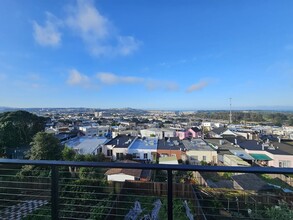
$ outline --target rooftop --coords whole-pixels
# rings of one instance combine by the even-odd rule
[[[289,153],[281,149],[277,146],[275,144],[277,143],[272,144],[268,143],[264,143],[254,140],[247,140],[239,143],[238,144],[241,148],[249,150],[262,151],[266,151],[272,154],[279,155],[291,155],[291,153]]]
[[[133,144],[128,148],[134,150],[144,149],[157,150],[158,144],[158,138],[156,137],[151,137],[147,138],[142,138],[144,139],[140,138],[136,139]]]
[[[251,190],[256,191],[263,190],[271,188],[269,185],[254,174],[250,173],[245,173],[247,174],[241,174],[232,176],[232,179],[239,184],[240,187],[244,190]]]
[[[117,148],[128,148],[131,143],[136,139],[136,137],[125,135],[119,135],[117,136],[109,141],[109,142],[106,143],[106,145],[112,145]]]
[[[214,151],[214,149],[207,144],[204,140],[200,139],[192,139],[190,140],[184,140],[182,141],[184,145],[187,150],[206,151]]]
[[[239,147],[236,147],[234,144],[227,140],[222,138],[208,138],[203,140],[209,144],[209,145],[215,149],[220,150],[239,150]]]
[[[215,128],[212,130],[211,131],[219,135],[226,131],[228,128],[226,127],[218,127],[220,128]]]
[[[107,140],[107,138],[101,137],[77,137],[75,138],[70,140],[66,142],[66,145],[69,147],[74,149],[78,151],[79,154],[90,154],[94,153],[98,146],[104,144]]]
[[[149,128],[145,129],[142,130],[145,130],[157,132],[161,132],[163,131],[170,132],[174,132],[174,129],[162,128]]]
[[[237,165],[242,166],[250,166],[250,164],[246,162],[237,156],[235,155],[225,155],[225,157],[226,157],[233,161],[237,163]]]
[[[241,150],[229,150],[232,154],[244,160],[254,160],[254,158],[249,154],[244,151],[245,150],[239,149]]]
[[[169,137],[171,138],[166,138],[158,140],[158,150],[164,150],[164,149],[168,150],[172,149],[170,150],[180,150],[185,149],[185,147],[182,142],[178,137]]]

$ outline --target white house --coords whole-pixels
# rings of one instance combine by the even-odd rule
[[[108,139],[104,137],[90,137],[86,136],[84,137],[77,137],[65,142],[65,146],[66,146],[75,150],[77,153],[82,154],[94,154],[94,155],[102,151],[103,144],[106,142],[107,142]]]
[[[86,136],[97,136],[104,137],[109,133],[110,127],[108,126],[81,126],[83,127],[79,127],[79,130]]]
[[[146,138],[138,138],[134,141],[132,145],[128,147],[128,154],[129,154],[133,155],[133,159],[142,160],[154,160],[155,158],[156,152],[157,154],[158,138],[156,137],[150,137]]]
[[[148,128],[150,129],[146,129],[140,130],[140,132],[142,137],[156,137],[160,139],[162,139],[166,137],[176,137],[176,131],[171,129],[159,128]]]
[[[128,147],[130,147],[137,138],[137,137],[130,136],[126,135],[119,135],[117,136],[106,143],[104,144],[103,148],[103,152],[105,155],[105,156],[110,158],[113,160],[117,160],[124,159],[125,155],[128,154]]]
[[[113,169],[109,169],[105,174],[107,176],[107,180],[110,181],[124,182],[128,180],[128,181],[140,180],[140,178],[142,170],[140,169],[131,169],[115,168],[111,168]]]

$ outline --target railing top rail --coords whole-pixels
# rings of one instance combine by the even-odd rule
[[[237,167],[229,166],[213,166],[191,165],[178,165],[156,164],[130,163],[108,162],[88,162],[66,161],[39,160],[29,160],[7,159],[0,159],[0,164],[28,165],[47,166],[65,166],[86,167],[109,168],[119,168],[138,169],[142,169],[165,170],[170,170],[193,171],[216,172],[228,172],[251,173],[264,173],[287,174],[293,174],[293,168],[286,168],[264,167],[243,167],[235,166]]]

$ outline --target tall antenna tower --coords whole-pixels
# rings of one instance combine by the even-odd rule
[[[233,123],[232,122],[232,115],[231,106],[231,102],[232,98],[229,98],[230,104],[230,109],[229,120],[229,124]]]

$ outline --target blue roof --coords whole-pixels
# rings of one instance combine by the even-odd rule
[[[151,149],[156,150],[158,145],[158,138],[154,137],[155,138],[150,137],[150,138],[141,139],[140,137],[140,139],[136,139],[134,143],[131,145],[129,149],[135,150],[136,149]]]

